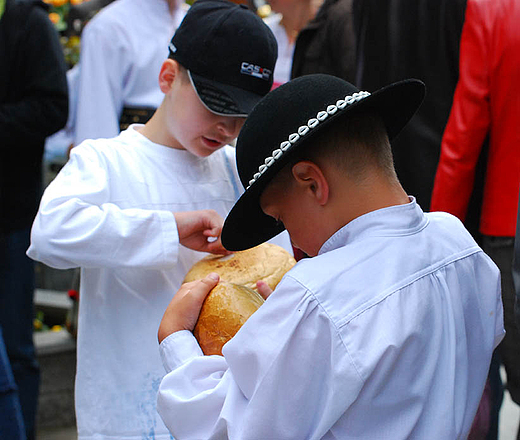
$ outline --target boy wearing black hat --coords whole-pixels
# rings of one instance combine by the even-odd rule
[[[271,294],[263,288],[266,301],[223,348],[223,356],[203,356],[191,332],[206,294],[218,281],[218,275],[184,285],[167,308],[159,329],[160,352],[168,372],[159,387],[158,410],[173,435],[182,438],[293,439],[450,439],[467,437],[483,391],[493,349],[504,336],[499,272],[456,218],[444,213],[425,213],[400,185],[393,167],[390,142],[416,111],[424,95],[424,85],[415,79],[397,83],[373,93],[362,92],[343,80],[326,75],[309,75],[294,80],[269,93],[250,114],[237,141],[237,164],[242,183],[246,189],[225,220],[221,241],[229,251],[252,247],[287,229],[294,244],[312,257],[300,261],[289,271]]]
[[[115,138],[86,141],[73,149],[70,160],[45,192],[33,229],[29,256],[55,268],[81,267],[81,276],[75,398],[79,438],[171,439],[170,435],[156,411],[156,392],[164,371],[156,346],[156,331],[163,312],[190,267],[205,255],[198,251],[224,253],[219,237],[223,219],[241,193],[233,148],[228,145],[237,136],[246,116],[257,101],[270,90],[277,50],[274,36],[260,18],[251,11],[227,1],[198,0],[189,10],[171,41],[169,58],[163,63],[158,82],[166,97],[147,125],[134,125]],[[290,250],[289,238],[277,241]]]

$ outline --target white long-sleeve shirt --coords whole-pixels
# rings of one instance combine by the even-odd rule
[[[223,356],[203,356],[192,334],[186,331],[174,333],[162,341],[160,350],[167,373],[161,384],[158,395],[158,411],[176,439],[302,440],[307,439],[465,439],[470,429],[485,383],[492,352],[504,335],[499,271],[493,263],[481,250],[456,218],[444,213],[425,214],[413,200],[410,204],[375,211],[358,218],[343,227],[324,244],[317,257],[300,261],[285,276],[274,292],[224,347]]]
[[[79,439],[140,440],[144,438],[170,439],[170,435],[156,411],[156,394],[164,371],[157,348],[157,330],[164,311],[192,265],[205,255],[180,246],[173,212],[213,208],[224,218],[242,191],[235,165],[234,148],[227,146],[206,158],[199,158],[184,150],[179,150],[152,143],[132,126],[115,138],[86,141],[73,149],[69,161],[45,191],[32,231],[32,242],[27,254],[32,258],[59,269],[81,267],[81,276],[75,398]],[[287,233],[277,237],[275,242],[291,250]]]
[[[280,14],[273,14],[263,20],[273,33],[277,41],[278,47],[278,55],[273,75],[273,89],[290,80],[291,75],[292,61],[294,52],[295,44],[294,42],[290,42],[285,29],[281,23],[282,15]]]
[[[165,97],[159,88],[158,79],[161,66],[168,56],[168,45],[176,29],[182,20],[186,11],[180,0],[173,13],[168,10],[168,0],[117,0],[104,8],[87,24],[82,34],[78,81],[75,89],[77,94],[71,98],[76,101],[72,107],[76,112],[68,116],[74,132],[74,144],[79,145],[83,140],[90,139],[115,137],[119,132],[119,119],[124,106],[157,108]]]

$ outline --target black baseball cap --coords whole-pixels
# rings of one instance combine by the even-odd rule
[[[233,3],[227,0],[197,0],[189,9],[173,37],[169,46],[169,57],[176,60],[185,68],[196,91],[203,104],[212,112],[228,116],[247,116],[259,100],[270,91],[273,81],[273,73],[278,51],[276,39],[269,28],[260,17],[246,6]]]
[[[320,144],[313,142],[315,136],[334,123],[339,123],[361,112],[373,112],[381,117],[385,125],[389,139],[393,139],[408,122],[419,108],[425,95],[425,85],[420,80],[410,79],[391,84],[372,93],[360,90],[352,84],[339,78],[324,74],[310,74],[292,80],[273,90],[258,103],[246,120],[237,139],[236,152],[236,161],[241,182],[245,190],[225,219],[221,237],[223,246],[230,251],[238,251],[250,248],[270,239],[284,230],[284,226],[263,212],[260,206],[261,194],[277,173],[304,147],[320,148]]]

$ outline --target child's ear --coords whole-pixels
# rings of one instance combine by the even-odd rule
[[[329,183],[323,171],[316,163],[309,161],[301,161],[292,166],[292,174],[298,185],[311,196],[314,197],[317,203],[322,206],[327,203],[329,196]]]
[[[166,59],[163,63],[159,75],[159,85],[162,92],[166,94],[171,90],[174,80],[178,77],[180,73],[180,69],[179,65],[177,61],[172,59]]]

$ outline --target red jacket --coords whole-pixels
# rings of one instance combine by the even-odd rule
[[[449,212],[464,220],[473,185],[476,164],[485,138],[489,133],[489,147],[480,225],[480,230],[484,235],[499,236],[515,236],[520,181],[520,0],[468,0],[460,47],[459,78],[449,119],[442,139],[441,156],[436,175],[430,210]]]

